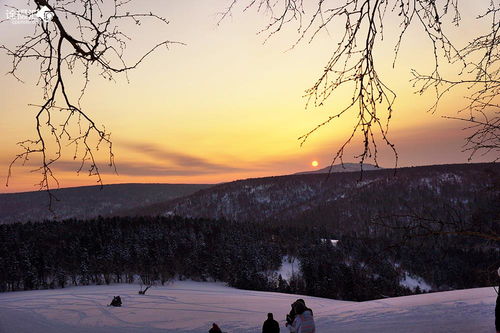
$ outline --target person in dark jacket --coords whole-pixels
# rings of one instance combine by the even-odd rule
[[[289,313],[289,314],[286,315],[286,326],[291,325],[293,322],[296,314],[295,313],[294,305],[296,303],[294,303],[292,304],[291,305],[291,309]]]
[[[500,333],[500,282],[499,284],[499,288],[497,292],[496,306],[495,309],[495,324],[496,332],[499,333]],[[499,277],[500,280],[500,269],[499,267],[497,272]]]
[[[264,323],[262,329],[262,333],[278,333],[280,332],[280,328],[278,323],[273,317],[273,313],[268,313],[268,318]]]
[[[500,333],[500,285],[499,287],[499,292],[497,296],[496,302],[495,313],[495,324],[496,332],[499,333]]]
[[[219,327],[216,323],[213,323],[213,325],[211,329],[210,328],[209,333],[222,333],[221,329]]]

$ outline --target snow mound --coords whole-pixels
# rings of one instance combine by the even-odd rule
[[[281,327],[281,331],[285,333],[284,318],[294,300],[302,297],[313,310],[318,332],[493,332],[495,292],[492,288],[482,288],[386,299],[359,303],[268,292],[245,291],[227,287],[219,283],[205,283],[182,281],[166,287],[155,286],[145,295],[138,295],[139,285],[122,285],[75,287],[62,289],[4,293],[0,294],[0,333],[73,332],[79,333],[88,332],[106,333],[125,332],[177,332],[182,333],[207,332],[213,322],[217,322],[225,332],[259,332],[268,312],[273,312]],[[114,295],[120,295],[124,306],[116,308],[107,306]]]

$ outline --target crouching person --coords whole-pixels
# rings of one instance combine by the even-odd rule
[[[109,306],[120,307],[122,306],[122,301],[120,296],[115,296]]]

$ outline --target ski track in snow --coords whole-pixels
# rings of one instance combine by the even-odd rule
[[[139,285],[124,285],[72,287],[63,289],[0,293],[0,333],[73,332],[77,333],[88,332],[106,333],[125,332],[176,332],[183,333],[208,332],[212,322],[217,322],[225,332],[259,332],[268,312],[272,312],[281,325],[281,332],[289,332],[284,326],[284,316],[290,309],[290,304],[298,298],[303,298],[309,307],[313,309],[318,332],[490,332],[494,332],[494,310],[496,294],[493,288],[480,288],[393,298],[358,303],[295,295],[266,292],[246,291],[227,287],[220,283],[178,281],[168,286],[155,286],[145,295],[138,295]],[[124,306],[117,308],[107,306],[114,295],[120,295]]]

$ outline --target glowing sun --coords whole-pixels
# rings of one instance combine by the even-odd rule
[[[318,161],[314,160],[314,162],[313,160],[311,164],[313,167],[317,167],[319,165]]]

